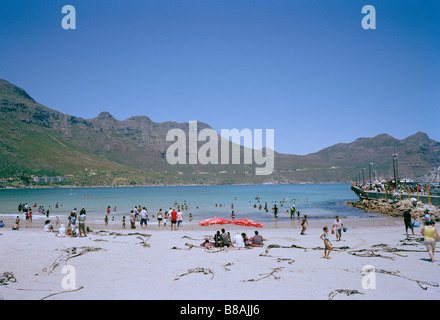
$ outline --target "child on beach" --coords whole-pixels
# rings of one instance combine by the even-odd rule
[[[122,221],[122,228],[125,229],[126,227],[125,220],[125,216],[123,216]]]
[[[332,249],[332,244],[329,239],[328,232],[328,227],[326,226],[322,228],[324,232],[320,237],[324,242],[324,247],[325,245],[324,252],[324,258],[329,259],[330,259],[329,255]]]
[[[304,233],[307,228],[308,224],[307,217],[307,215],[304,215],[304,218],[300,221],[297,223],[301,223],[302,230],[300,234],[303,235],[305,235],[305,233]]]

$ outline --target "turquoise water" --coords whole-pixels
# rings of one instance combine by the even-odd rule
[[[131,210],[138,205],[145,206],[148,210],[151,221],[156,222],[152,217],[161,207],[164,212],[174,205],[175,201],[182,205],[185,200],[189,210],[184,210],[184,221],[188,221],[189,212],[193,217],[193,223],[215,216],[231,219],[231,210],[235,210],[235,219],[247,218],[262,222],[274,221],[274,217],[271,209],[275,203],[279,209],[278,215],[280,221],[289,221],[291,215],[286,213],[292,204],[301,212],[301,216],[307,214],[311,219],[328,218],[338,215],[345,218],[357,218],[366,216],[365,211],[342,205],[345,200],[357,200],[356,196],[350,189],[350,184],[332,184],[302,185],[249,185],[227,186],[131,187],[106,188],[40,189],[14,189],[0,190],[0,217],[15,217],[18,212],[17,208],[19,203],[26,203],[32,207],[36,203],[37,207],[32,209],[34,219],[45,219],[36,209],[40,206],[50,210],[50,217],[59,216],[63,219],[74,208],[80,209],[84,207],[87,211],[88,221],[103,221],[108,206],[112,207],[109,218],[115,217],[115,221],[119,221],[125,214],[127,218]],[[270,212],[257,209],[260,204],[264,207],[266,201]],[[230,209],[233,203],[235,209]],[[259,197],[259,204],[255,197]],[[57,201],[59,208],[55,208]]]

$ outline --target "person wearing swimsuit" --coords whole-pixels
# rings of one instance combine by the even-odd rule
[[[319,237],[324,241],[324,258],[329,259],[330,259],[329,255],[332,249],[332,244],[329,239],[328,232],[328,228],[326,225],[323,229],[324,233]]]

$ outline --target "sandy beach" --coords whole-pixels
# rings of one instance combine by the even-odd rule
[[[40,300],[100,299],[213,300],[282,300],[311,299],[315,300],[342,299],[365,300],[382,299],[434,300],[440,298],[440,256],[437,248],[435,262],[431,263],[419,234],[420,228],[415,228],[416,236],[406,237],[403,220],[398,218],[376,218],[372,219],[348,219],[343,221],[348,230],[342,236],[342,241],[336,242],[334,234],[329,234],[333,247],[329,260],[324,258],[323,243],[320,237],[324,225],[332,226],[333,220],[311,220],[305,235],[301,235],[298,220],[281,224],[273,223],[257,230],[266,240],[263,247],[247,249],[243,248],[214,249],[208,250],[199,246],[206,237],[212,237],[217,230],[224,228],[233,235],[238,231],[252,235],[256,229],[232,225],[201,227],[197,223],[185,224],[178,230],[162,229],[150,224],[147,229],[121,229],[119,225],[111,225],[106,228],[101,225],[88,225],[94,230],[82,238],[57,238],[54,233],[43,232],[42,220],[33,222],[32,228],[25,228],[23,221],[21,230],[13,231],[10,224],[0,230],[0,253],[2,260],[0,267],[0,297],[5,300]],[[74,287],[65,288],[66,283],[65,276],[74,279]],[[370,265],[370,269],[363,273],[363,267]],[[71,268],[63,271],[65,265]]]

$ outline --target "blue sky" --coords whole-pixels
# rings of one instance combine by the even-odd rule
[[[440,142],[440,1],[301,0],[286,0],[141,0],[49,0],[1,0],[0,5],[0,77],[22,87],[37,101],[51,108],[83,118],[94,118],[102,111],[107,111],[120,121],[135,115],[145,115],[158,122],[170,121],[183,122],[198,120],[208,123],[215,129],[275,129],[275,149],[281,153],[308,154],[340,142],[350,142],[360,137],[371,137],[385,132],[400,140],[421,130],[432,138]],[[69,4],[76,7],[77,30],[65,30],[61,28],[62,7]],[[365,30],[361,28],[362,7],[367,4],[375,6],[377,19],[376,30]]]

